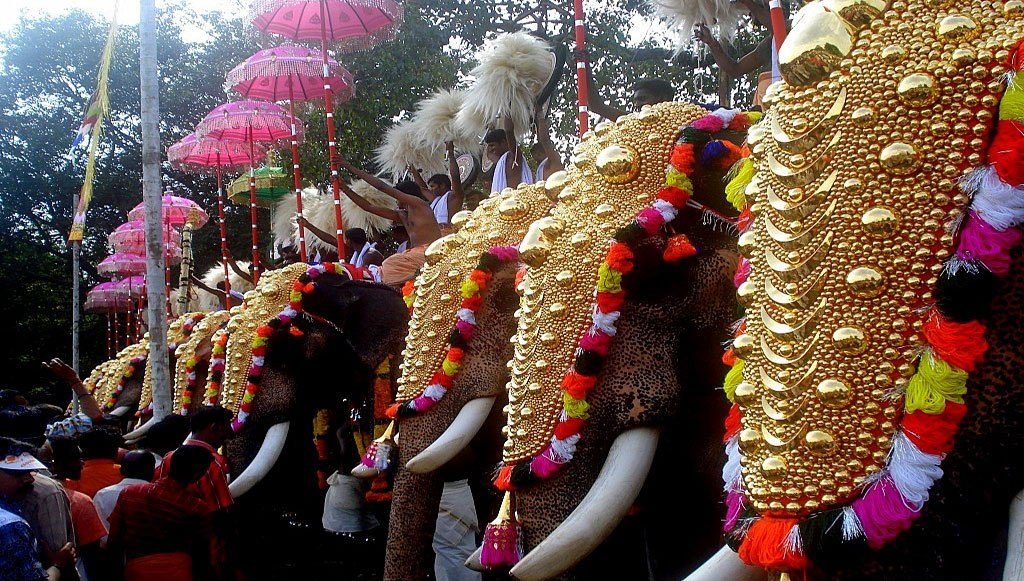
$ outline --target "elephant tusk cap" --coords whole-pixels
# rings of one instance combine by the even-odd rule
[[[490,413],[496,398],[492,396],[470,400],[460,409],[456,417],[445,431],[432,443],[425,449],[406,463],[406,468],[414,473],[423,474],[432,472],[443,466],[464,449],[478,432]]]
[[[286,442],[290,427],[290,422],[286,421],[272,425],[267,431],[263,441],[256,455],[240,475],[231,481],[229,485],[229,491],[233,499],[237,498],[250,490],[264,478],[278,461]]]
[[[470,569],[475,571],[482,572],[486,571],[486,569],[482,564],[481,560],[482,548],[477,548],[465,562],[465,566]]]
[[[545,539],[511,569],[510,576],[523,581],[550,579],[569,569],[597,548],[611,533],[625,515],[637,497],[650,469],[661,432],[654,428],[643,427],[628,430],[617,436],[596,480],[584,498],[568,517]]]
[[[724,546],[696,570],[686,577],[684,581],[718,581],[724,579],[735,581],[764,581],[772,577],[762,569],[745,564],[734,551],[727,546]]]

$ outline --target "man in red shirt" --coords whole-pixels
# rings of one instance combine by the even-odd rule
[[[124,562],[124,581],[191,581],[198,573],[201,578],[210,563],[207,553],[210,543],[209,518],[213,508],[195,493],[194,484],[208,472],[212,459],[210,452],[199,446],[185,445],[172,453],[174,461],[168,475],[154,482],[128,486],[121,492],[110,518],[110,533],[108,539],[108,547],[115,562]]]
[[[207,472],[192,486],[198,494],[212,506],[212,510],[224,509],[231,505],[232,501],[228,487],[229,469],[226,460],[217,451],[233,433],[231,426],[232,413],[219,405],[217,406],[204,406],[195,412],[190,418],[191,436],[185,441],[185,445],[202,447],[210,453],[213,459]],[[168,453],[160,467],[160,476],[168,476],[174,453]]]
[[[79,477],[73,479],[69,478],[66,482],[66,488],[70,490],[76,490],[85,494],[91,498],[101,489],[120,482],[123,477],[120,472],[120,466],[115,462],[121,438],[107,429],[95,428],[82,434],[77,440],[84,462]]]

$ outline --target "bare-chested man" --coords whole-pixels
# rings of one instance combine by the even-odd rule
[[[401,181],[393,187],[375,176],[355,167],[343,158],[339,158],[340,165],[358,178],[362,179],[383,193],[395,199],[398,203],[397,210],[374,205],[354,192],[342,182],[342,190],[358,206],[366,211],[393,221],[400,221],[404,226],[408,234],[411,248],[404,253],[394,255],[385,260],[381,266],[382,282],[389,285],[400,286],[406,281],[412,279],[425,262],[425,249],[431,243],[441,237],[441,232],[435,218],[434,213],[427,201],[421,196],[420,187],[411,180]]]

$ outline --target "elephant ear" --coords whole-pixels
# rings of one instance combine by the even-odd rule
[[[346,281],[333,290],[327,291],[330,297],[331,309],[341,314],[337,320],[346,340],[360,361],[370,369],[374,369],[391,353],[395,352],[403,338],[408,318],[408,311],[400,293],[392,288],[380,284],[361,281]]]
[[[996,280],[1008,272],[1010,249],[1019,242],[1024,210],[1022,149],[1024,86],[1017,79],[1021,53],[1009,55],[1024,27],[1024,14],[1017,9],[993,18],[988,2],[960,1],[951,15],[947,5],[825,1],[806,5],[778,55],[785,83],[775,83],[766,98],[767,116],[750,133],[755,174],[745,192],[757,216],[738,242],[744,259],[737,277],[739,299],[748,313],[726,358],[736,361],[724,387],[734,405],[727,423],[727,530],[743,561],[777,571],[829,564],[852,548],[879,549],[908,529],[919,516],[965,413],[966,380],[986,353],[986,308]],[[827,44],[835,50],[826,55],[817,48]]]

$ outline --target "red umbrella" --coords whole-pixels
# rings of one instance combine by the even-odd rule
[[[252,149],[250,157],[255,158],[255,142],[273,143],[289,141],[293,138],[300,143],[304,136],[304,126],[293,116],[278,105],[270,102],[251,100],[244,100],[222,104],[215,108],[197,125],[195,133],[198,138],[214,138],[231,141],[246,141]],[[252,260],[254,271],[254,282],[258,281],[259,273],[259,240],[256,226],[257,222],[256,187],[254,167],[250,165],[250,211],[252,238]]]
[[[165,226],[180,227],[187,223],[191,223],[194,228],[201,228],[208,220],[208,214],[195,202],[186,198],[173,195],[169,192],[165,192],[161,199],[162,217]],[[128,213],[129,220],[145,220],[145,210],[144,203],[140,203]]]
[[[394,0],[250,0],[249,16],[254,25],[261,31],[280,35],[295,41],[320,40],[323,70],[321,76],[323,80],[331,182],[334,200],[337,231],[337,247],[340,254],[343,250],[339,171],[337,162],[336,131],[333,112],[332,86],[329,73],[328,44],[333,41],[342,52],[367,49],[394,38],[403,18],[403,8]]]
[[[352,75],[337,62],[312,49],[296,46],[281,46],[259,51],[238,65],[227,74],[227,88],[246,97],[264,99],[271,101],[289,101],[289,113],[295,117],[294,104],[296,100],[309,100],[326,96],[326,86],[336,87],[338,100],[347,100],[353,96],[354,90]],[[303,262],[307,259],[302,218],[301,179],[297,135],[293,135],[291,141],[293,168],[293,180],[296,204],[300,253]],[[326,83],[324,79],[324,61],[329,75]]]
[[[231,141],[209,138],[198,139],[194,132],[168,148],[167,155],[173,168],[204,173],[214,173],[217,181],[218,203],[218,212],[221,250],[225,281],[225,292],[230,293],[230,288],[228,268],[229,253],[226,240],[225,199],[223,184],[223,172],[228,171],[240,171],[257,164],[266,157],[266,149],[261,146],[240,141]],[[226,297],[228,309],[230,307],[230,294]]]

